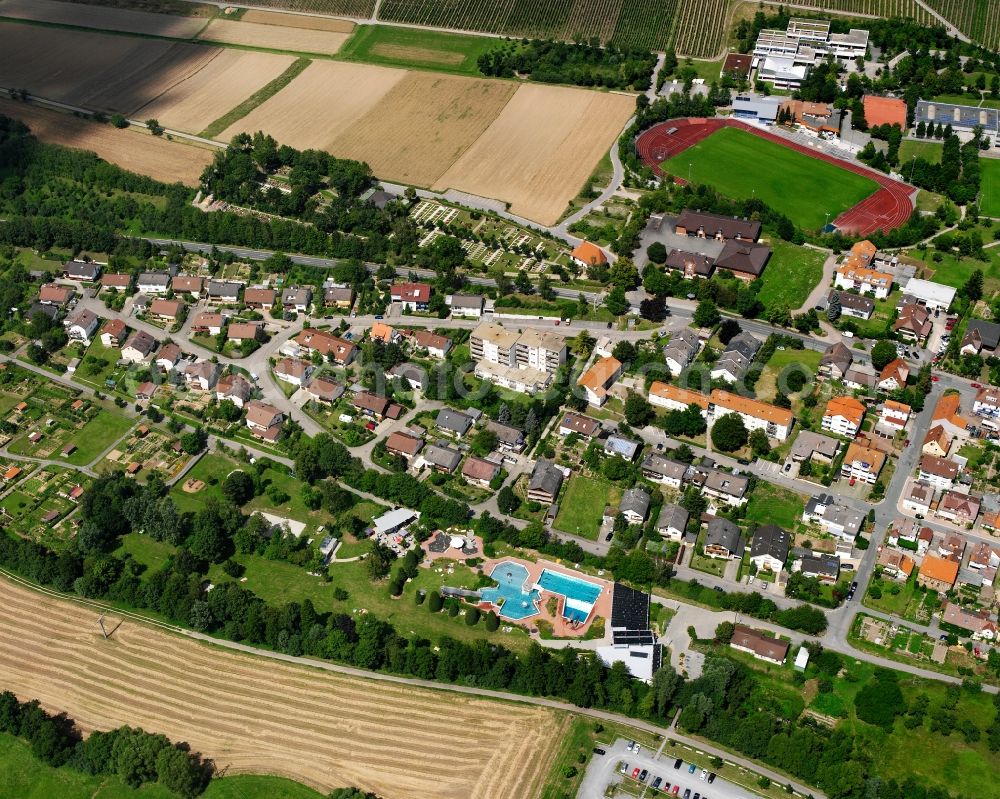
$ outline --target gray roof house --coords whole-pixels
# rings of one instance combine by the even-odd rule
[[[435,422],[437,427],[448,432],[453,433],[459,436],[463,436],[473,424],[473,419],[467,415],[449,408],[444,408],[440,410]]]
[[[487,424],[487,428],[496,435],[497,441],[498,449],[513,451],[520,451],[524,445],[524,435],[522,431],[514,427],[490,420]]]
[[[705,554],[710,557],[721,558],[741,558],[745,548],[745,544],[739,527],[729,520],[721,517],[715,517],[709,522],[704,541]]]
[[[71,280],[92,281],[96,280],[100,273],[100,266],[92,261],[81,261],[71,260],[63,264],[63,272],[64,276]]]
[[[426,387],[427,375],[425,370],[415,364],[407,362],[403,362],[395,366],[387,373],[390,377],[399,378],[409,385],[413,389],[418,389],[422,390]]]
[[[210,301],[221,302],[230,302],[234,303],[238,301],[241,285],[240,283],[214,280],[209,280],[207,286],[207,297]]]
[[[801,462],[815,457],[824,462],[831,462],[839,449],[839,442],[835,439],[813,431],[801,430],[790,451],[791,459]]]
[[[712,379],[723,379],[733,383],[744,377],[749,368],[751,361],[739,352],[726,350],[712,366],[711,375]]]
[[[430,444],[424,448],[422,456],[436,471],[449,472],[454,472],[460,463],[463,455],[458,451],[442,445],[434,444]]]
[[[788,556],[790,540],[788,532],[775,525],[763,525],[754,532],[750,555],[751,559],[758,567],[773,571],[780,571]]]
[[[679,374],[694,358],[700,347],[700,339],[695,331],[688,329],[684,329],[672,335],[670,340],[663,350],[664,358],[668,367],[673,375]]]
[[[688,468],[687,464],[667,458],[658,454],[650,454],[643,461],[641,465],[643,475],[649,479],[668,484],[675,488],[680,487]]]
[[[801,573],[808,577],[816,577],[822,581],[835,582],[839,576],[840,564],[839,558],[829,555],[805,555],[799,559],[796,565]]]
[[[541,502],[552,503],[558,496],[564,477],[563,472],[551,461],[539,459],[536,463],[529,479],[527,495],[529,499]]]
[[[853,362],[853,353],[841,342],[836,342],[828,347],[821,358],[818,369],[818,374],[835,379],[842,379]]]
[[[686,509],[676,504],[664,504],[661,509],[657,522],[657,530],[662,536],[674,540],[681,540],[686,530],[690,515]]]
[[[619,506],[619,511],[622,512],[631,523],[641,523],[645,520],[649,510],[650,502],[650,495],[643,489],[639,487],[635,487],[627,490],[623,494]]]
[[[752,359],[762,346],[762,342],[751,334],[747,332],[743,331],[732,338],[726,346],[726,351],[736,351],[743,355],[746,359]]]
[[[633,461],[636,457],[641,448],[641,442],[623,437],[618,435],[612,434],[604,441],[604,450],[609,455],[618,455],[629,461]]]

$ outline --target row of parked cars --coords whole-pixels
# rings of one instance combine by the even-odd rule
[[[681,785],[672,783],[661,776],[652,776],[647,769],[639,767],[630,768],[628,763],[623,762],[619,768],[620,773],[627,775],[640,783],[645,784],[652,778],[648,783],[650,788],[668,795],[676,796],[680,799],[708,799],[708,796],[697,792],[692,793],[692,789],[687,787],[682,794],[680,793]],[[700,780],[710,784],[714,783],[716,776],[714,772],[710,772],[706,769],[702,769],[699,776]],[[641,749],[640,745],[630,742],[627,748],[629,752],[639,753]],[[684,764],[682,758],[677,758],[672,768],[679,771]],[[693,774],[697,771],[697,766],[691,762],[687,769],[688,773]]]

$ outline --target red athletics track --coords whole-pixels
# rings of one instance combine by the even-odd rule
[[[692,146],[723,127],[733,127],[744,131],[874,180],[880,187],[875,193],[841,214],[834,221],[834,225],[843,232],[867,236],[879,230],[891,230],[902,226],[909,218],[914,207],[910,197],[916,190],[882,173],[852,162],[846,161],[812,149],[738,120],[726,118],[682,118],[660,123],[645,131],[636,139],[636,149],[640,159],[662,177],[660,163]]]

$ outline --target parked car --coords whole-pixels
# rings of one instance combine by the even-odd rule
[[[676,758],[674,765],[674,769],[678,769],[681,767],[683,760],[679,758],[677,760]]]
[[[701,781],[705,781],[708,775],[707,769],[702,769],[701,774],[700,772],[699,778]]]
[[[935,375],[931,376],[932,382],[939,382],[940,378],[939,376]]]
[[[606,755],[606,750],[602,748],[596,747],[593,749],[593,753],[597,755],[602,755],[600,756]]]
[[[695,773],[696,769],[697,769],[696,765],[692,763],[689,767],[688,769],[688,773]]]
[[[983,388],[981,384],[977,382],[970,383],[972,388],[980,389]]]
[[[714,772],[709,774],[707,781],[710,784],[714,783],[715,777],[716,779],[716,775]]]
[[[648,776],[648,770],[644,769],[643,768],[639,775],[639,781],[641,782],[645,782]]]
[[[678,793],[680,787],[679,785],[675,785],[672,791],[672,792],[675,797]]]
[[[627,751],[632,752],[635,745],[635,741],[630,740],[627,745]]]
[[[635,779],[637,778],[641,770],[639,767],[635,767],[632,772],[631,775],[632,778]]]
[[[785,464],[783,471],[787,473],[788,472],[789,472],[792,466],[792,462],[789,462]]]
[[[614,534],[613,530],[606,535],[605,540],[606,542],[610,542],[613,538]]]
[[[629,767],[628,763],[623,762],[620,766],[619,768],[619,772],[623,774],[627,773]]]
[[[653,781],[651,785],[652,789],[659,789],[661,785],[662,781],[662,777],[657,776]]]
[[[688,788],[684,790],[683,799],[690,799],[692,793],[690,788]]]

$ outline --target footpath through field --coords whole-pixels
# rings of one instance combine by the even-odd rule
[[[783,146],[815,159],[824,161],[872,180],[881,186],[876,192],[840,214],[832,223],[844,232],[867,236],[879,230],[890,230],[900,227],[908,220],[914,207],[911,198],[915,191],[913,187],[856,163],[814,150],[765,130],[731,118],[684,118],[665,121],[646,130],[637,137],[635,145],[639,158],[659,176],[663,178],[662,163],[724,128],[734,128]],[[678,183],[686,182],[676,177]]]

